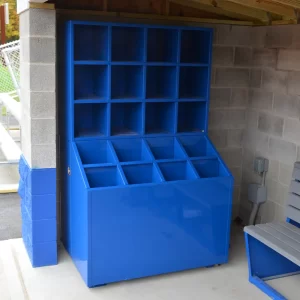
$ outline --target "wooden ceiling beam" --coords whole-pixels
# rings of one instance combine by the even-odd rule
[[[300,0],[272,0],[272,2],[279,4],[280,4],[292,7],[298,9],[300,9]]]
[[[222,0],[171,0],[169,1],[183,6],[190,7],[200,10],[220,15],[235,19],[252,21],[255,20],[264,23],[269,23],[269,16],[265,11],[254,9],[237,4]]]
[[[270,1],[247,0],[228,0],[228,1],[245,6],[256,9],[264,10],[264,11],[276,14],[282,16],[283,16],[289,19],[297,19],[297,16],[294,8],[278,4],[279,3],[274,3]]]

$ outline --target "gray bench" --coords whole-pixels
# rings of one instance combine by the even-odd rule
[[[249,270],[249,280],[273,299],[287,299],[267,284],[267,281],[276,278],[294,275],[300,273],[300,189],[300,161],[294,165],[293,178],[290,187],[286,210],[287,222],[275,222],[253,226],[249,226],[244,228]]]

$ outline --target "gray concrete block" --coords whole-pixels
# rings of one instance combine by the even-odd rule
[[[20,86],[22,90],[30,90],[30,65],[27,63],[21,63],[20,66]]]
[[[278,181],[279,173],[279,165],[280,163],[278,161],[274,160],[269,160],[269,171],[267,173],[267,178],[270,179],[277,181]]]
[[[279,205],[278,203],[275,207],[275,221],[281,222],[285,222],[286,220],[286,208],[285,204],[283,205]]]
[[[274,96],[274,100],[273,109],[277,114],[288,117],[295,118],[299,118],[300,114],[300,97],[295,95],[291,95],[279,93],[275,93]]]
[[[300,50],[286,49],[280,49],[279,51],[278,58],[277,69],[281,70],[296,71],[300,71]]]
[[[30,78],[30,88],[28,88],[32,91],[43,92],[54,92],[56,89],[56,71],[55,64],[29,64],[29,68],[30,70],[29,74]]]
[[[288,85],[287,90],[288,88],[288,93],[294,95],[300,95],[300,83],[299,85],[300,79],[300,72],[296,72],[297,71],[293,72],[289,72],[288,79]]]
[[[292,164],[296,161],[297,155],[297,146],[293,143],[279,139],[271,137],[270,136],[269,145],[269,151],[268,153],[270,158],[286,164]]]
[[[223,46],[214,46],[213,49],[213,65],[227,66],[231,66],[233,65],[234,53],[234,49],[233,47]]]
[[[298,119],[287,119],[285,120],[284,133],[284,138],[290,141],[294,142],[299,145],[300,143],[300,120]]]
[[[237,66],[250,66],[252,65],[253,53],[252,48],[246,47],[236,47],[235,51],[234,64]]]
[[[55,118],[56,116],[56,93],[54,92],[30,92],[30,114],[32,118]]]
[[[269,69],[265,69],[264,71],[263,69],[262,80],[262,88],[268,91],[279,92],[283,93],[287,91],[287,84],[288,72]]]
[[[248,129],[244,131],[243,139],[243,143],[244,149],[247,149],[255,153],[256,156],[258,152],[260,155],[264,155],[268,154],[269,144],[269,136],[266,134],[252,129]]]
[[[260,88],[262,83],[262,70],[256,69],[252,69],[250,72],[250,82],[249,86],[253,88]]]
[[[19,15],[19,29],[20,37],[21,39],[29,36],[30,28],[29,22],[30,18],[30,14],[29,10],[27,10],[23,12]]]
[[[45,36],[55,37],[56,35],[56,12],[55,10],[45,9],[29,9],[29,35],[32,36],[47,37]]]
[[[240,88],[233,88],[231,92],[230,107],[248,107],[248,95],[249,97],[248,89]]]
[[[277,50],[275,49],[258,48],[254,48],[253,51],[253,66],[260,67],[267,67],[274,68],[276,67],[277,59]]]
[[[283,132],[284,119],[280,117],[269,114],[262,112],[260,113],[259,114],[258,125],[258,129],[263,132],[273,135],[278,136],[282,136]]]
[[[210,129],[242,129],[245,127],[246,119],[246,113],[244,109],[232,109],[228,110],[215,110],[211,111],[210,115],[210,119],[209,123]]]
[[[288,48],[292,46],[293,40],[293,26],[287,26],[271,26],[267,28],[266,43],[266,45],[265,43],[266,48]]]
[[[250,89],[249,94],[249,106],[252,108],[268,110],[270,110],[272,109],[273,97],[273,93],[268,91],[261,90],[255,89]]]
[[[216,73],[215,83],[217,86],[228,87],[228,86],[235,87],[249,87],[250,72],[248,69],[240,68],[217,68]]]
[[[240,148],[229,148],[221,150],[220,149],[220,154],[229,168],[240,167],[242,164],[242,149]]]
[[[298,146],[297,149],[297,161],[300,162],[300,146]]]
[[[228,130],[227,143],[228,147],[242,147],[242,145],[244,130],[242,129],[230,129]]]
[[[221,129],[218,129],[214,130],[209,130],[209,137],[212,141],[216,148],[219,149],[226,148],[227,146],[227,130]]]
[[[293,169],[293,165],[288,165],[283,163],[279,163],[279,182],[285,185],[290,185],[292,177]]]
[[[56,39],[51,37],[27,37],[21,39],[21,58],[23,62],[38,63],[42,63],[44,64],[49,63],[54,64],[56,61]]]
[[[210,101],[210,108],[222,108],[229,107],[229,105],[231,94],[231,89],[229,88],[211,88]]]
[[[54,144],[56,143],[56,120],[54,119],[32,119],[31,122],[31,131],[32,143],[33,145]]]
[[[248,37],[251,36],[251,27],[243,26],[222,25],[218,27],[218,38],[217,43],[221,45],[227,45],[231,46],[236,45],[242,45],[251,46],[251,39]]]
[[[273,201],[269,200],[261,206],[261,214],[262,218],[261,219],[262,223],[268,223],[274,221],[275,217],[275,208],[276,204]]]
[[[250,128],[257,129],[258,127],[258,112],[256,110],[248,109],[247,112],[247,116],[246,114],[247,123],[246,121],[247,128],[252,129]]]
[[[254,47],[258,47],[263,48],[265,47],[267,31],[267,27],[252,27],[251,30],[251,46]]]
[[[32,147],[32,151],[31,160],[30,164],[32,168],[56,168],[56,145],[54,144],[52,145],[33,145]]]
[[[240,166],[236,167],[231,167],[230,170],[234,178],[234,184],[238,186],[237,187],[241,184],[242,176],[242,167]],[[234,200],[234,201],[238,201],[239,198],[238,197],[234,195],[237,198],[235,199]]]

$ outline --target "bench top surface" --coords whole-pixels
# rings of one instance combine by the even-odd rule
[[[254,226],[249,226],[245,227],[244,231],[280,254],[299,266],[300,266],[300,229],[286,222],[271,222],[273,223],[262,224]]]

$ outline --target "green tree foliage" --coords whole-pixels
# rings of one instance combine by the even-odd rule
[[[7,42],[13,41],[19,39],[19,17],[17,13],[17,3],[16,5],[17,0],[0,0],[0,5],[7,3],[9,4],[10,22],[10,24],[6,26],[6,30]]]

